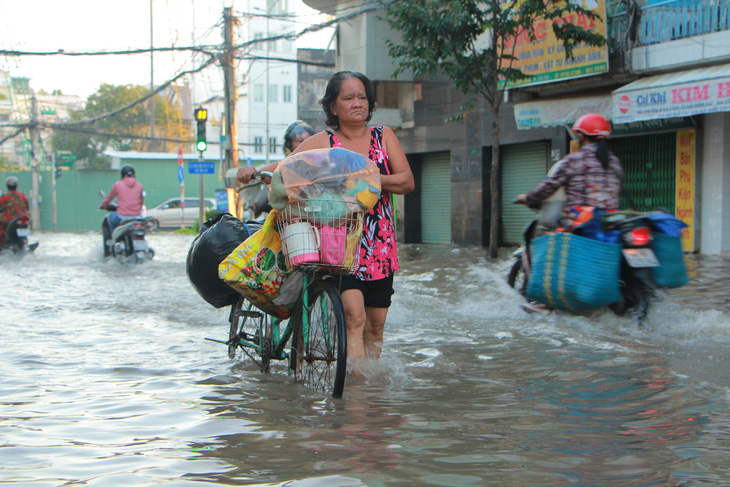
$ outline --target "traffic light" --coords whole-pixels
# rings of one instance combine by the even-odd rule
[[[198,151],[202,152],[207,149],[206,132],[207,113],[207,109],[199,108],[194,110],[195,119],[197,123],[197,130],[196,147]]]

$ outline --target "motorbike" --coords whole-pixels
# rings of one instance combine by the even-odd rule
[[[154,256],[154,251],[148,244],[145,238],[146,233],[153,229],[154,219],[145,217],[125,219],[110,233],[109,214],[102,221],[102,233],[104,237],[104,257],[112,257],[122,264],[140,264],[151,260]],[[110,212],[116,211],[117,206],[113,204],[108,204],[106,210]],[[103,197],[104,193],[100,191],[99,195]]]
[[[27,242],[30,235],[30,219],[26,215],[12,219],[8,224],[6,228],[5,242],[0,250],[10,250],[15,254],[23,255],[35,251],[39,244],[38,242],[31,243]]]
[[[645,213],[629,211],[618,211],[604,215],[602,219],[604,232],[619,232],[621,245],[620,290],[620,301],[608,305],[608,308],[618,316],[625,316],[629,311],[633,314],[638,327],[643,327],[648,316],[650,305],[656,296],[656,291],[659,287],[655,281],[652,269],[660,265],[650,245],[653,237],[653,230]],[[523,233],[523,244],[513,254],[515,261],[511,267],[507,277],[507,283],[525,297],[530,273],[530,242],[550,229],[541,226],[539,218],[527,225]]]

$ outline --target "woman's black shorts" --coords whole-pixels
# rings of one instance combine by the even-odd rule
[[[341,292],[351,289],[359,289],[363,294],[365,307],[382,308],[389,308],[391,304],[391,297],[394,293],[393,284],[393,280],[394,274],[392,273],[387,277],[382,279],[370,281],[364,281],[359,279],[353,275],[342,275],[338,280],[338,286]]]

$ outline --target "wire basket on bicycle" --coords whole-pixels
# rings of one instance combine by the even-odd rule
[[[278,228],[287,265],[291,268],[316,267],[331,273],[354,273],[359,264],[359,244],[362,231],[363,211],[357,207],[342,200],[323,199],[317,198],[288,204],[280,213],[278,219]]]
[[[331,148],[306,151],[292,155],[280,162],[271,179],[270,203],[279,212],[278,227],[287,264],[292,268],[315,267],[330,273],[353,273],[359,266],[359,246],[364,212],[371,210],[376,203],[380,193],[380,176],[378,167],[365,156],[342,148]]]
[[[291,316],[297,297],[297,280],[310,271],[322,271],[326,274],[354,273],[359,267],[359,253],[364,213],[371,210],[376,203],[381,190],[379,168],[365,156],[340,148],[314,150],[293,154],[280,162],[274,173],[255,173],[250,184],[239,189],[263,182],[263,177],[271,178],[270,202],[273,207],[262,228],[237,247],[219,266],[219,277],[255,304],[257,308],[283,319]]]

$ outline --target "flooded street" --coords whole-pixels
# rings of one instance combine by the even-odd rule
[[[396,292],[386,327],[384,355],[365,381],[347,382],[342,400],[326,399],[293,383],[283,362],[272,363],[272,374],[262,374],[248,359],[229,360],[226,346],[204,338],[227,339],[228,309],[214,309],[195,293],[185,274],[185,256],[194,236],[163,233],[148,236],[156,258],[147,265],[125,267],[101,260],[101,236],[95,233],[40,233],[38,252],[20,261],[0,255],[0,391],[0,483],[36,486],[248,485],[314,487],[413,485],[452,486],[722,486],[730,484],[730,352],[730,258],[688,256],[691,285],[664,296],[650,312],[649,329],[638,331],[632,321],[603,310],[577,317],[565,314],[527,315],[518,308],[522,300],[504,281],[512,261],[506,248],[497,263],[488,262],[486,249],[401,246],[401,270],[396,276]]]

